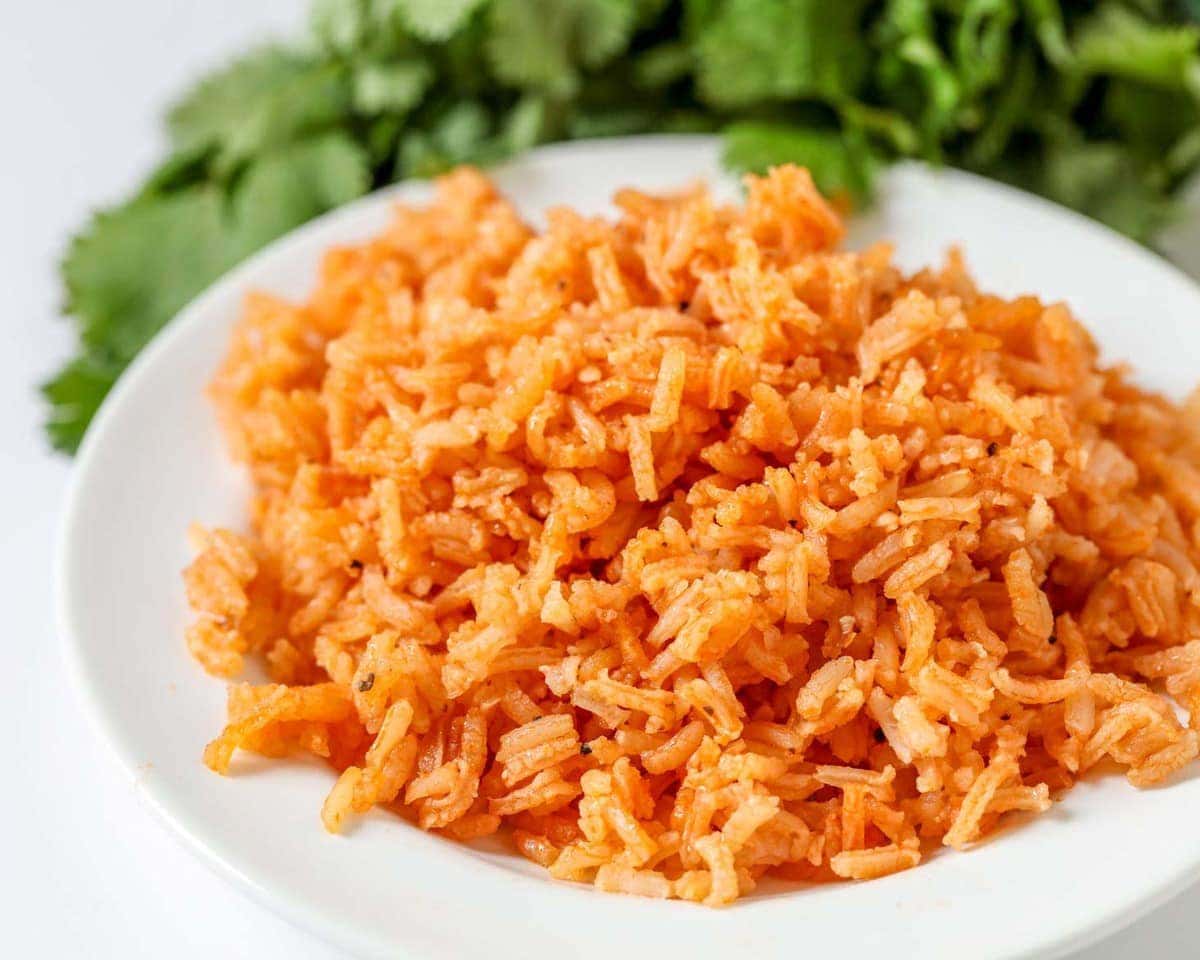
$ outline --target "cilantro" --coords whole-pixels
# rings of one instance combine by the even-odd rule
[[[467,100],[446,109],[429,125],[429,129],[412,131],[401,140],[398,159],[397,176],[431,177],[459,164],[496,162],[508,154],[493,137],[494,128],[492,116],[484,105],[474,100]]]
[[[938,39],[933,9],[928,0],[891,0],[874,30],[881,51],[876,70],[884,102],[915,118],[924,135],[922,153],[931,159],[940,159],[944,134],[953,126],[963,104],[965,80],[952,66]]]
[[[1170,208],[1153,185],[1142,176],[1140,166],[1125,147],[1116,142],[1098,142],[1084,143],[1070,138],[1048,146],[1038,178],[1033,184],[1052,199],[1069,206],[1088,210],[1093,216],[1117,230],[1136,236],[1151,235],[1170,221]]]
[[[171,138],[180,148],[213,147],[227,166],[251,157],[263,150],[290,142],[295,138],[346,119],[351,103],[350,80],[341,64],[310,58],[276,48],[266,48],[238,61],[199,84],[192,93],[173,107],[167,117]]]
[[[1024,117],[1036,83],[1035,55],[1031,46],[1025,45],[1016,56],[1006,83],[994,100],[990,114],[980,126],[975,137],[964,150],[963,160],[966,165],[982,171],[997,162],[1009,145],[1016,130]]]
[[[726,130],[723,160],[726,165],[736,170],[759,173],[765,172],[770,167],[788,161],[800,163],[808,167],[821,191],[833,195],[844,194],[861,201],[868,195],[874,159],[861,138],[831,130],[797,128],[793,126],[745,123],[733,125]]]
[[[167,113],[170,151],[127,202],[96,215],[71,242],[62,265],[66,307],[79,332],[79,352],[44,388],[49,440],[61,450],[74,450],[108,389],[147,341],[184,305],[236,262],[294,226],[394,179],[437,174],[458,163],[492,164],[543,141],[655,131],[724,131],[724,162],[743,171],[786,161],[806,163],[822,189],[864,203],[879,165],[909,155],[955,164],[1038,191],[1148,243],[1172,215],[1174,197],[1200,165],[1200,0],[663,0],[310,0],[310,36],[301,42],[254,49],[198,82]]]
[[[394,0],[404,23],[415,36],[427,41],[444,40],[454,34],[482,4],[484,0]]]
[[[702,97],[716,108],[742,107],[758,102],[806,97],[834,99],[853,93],[860,84],[868,63],[868,49],[861,39],[860,18],[865,5],[863,0],[841,0],[833,4],[822,0],[729,0],[703,30],[697,43],[697,81]]]
[[[1200,102],[1186,93],[1165,93],[1136,82],[1115,80],[1108,84],[1102,108],[1104,121],[1111,126],[1118,139],[1143,160],[1153,163],[1166,154],[1190,133],[1200,130]]]
[[[75,238],[61,266],[67,293],[66,309],[79,320],[82,346],[96,358],[118,363],[128,362],[164,323],[233,263],[233,252],[224,212],[224,198],[219,190],[208,185],[189,187],[162,197],[147,196],[97,216],[88,229]]]
[[[264,154],[247,169],[232,197],[234,252],[239,255],[248,254],[315,216],[364,194],[370,188],[371,176],[364,149],[344,134],[329,134],[324,136]]]
[[[1110,0],[1081,25],[1075,44],[1075,65],[1077,69],[1135,80],[1167,90],[1191,89],[1200,93],[1200,62],[1197,58],[1197,50],[1200,45],[1200,27],[1189,25],[1176,26],[1151,23],[1138,14]]]
[[[670,42],[661,44],[646,51],[638,57],[633,66],[635,80],[640,87],[652,90],[664,88],[685,78],[693,67],[693,55],[690,47],[682,43]]]
[[[531,148],[543,139],[543,132],[548,121],[548,105],[542,97],[527,95],[517,102],[506,116],[502,126],[502,137],[504,149],[511,153],[516,153]]]
[[[963,88],[967,94],[996,85],[1004,76],[1013,42],[1012,26],[1018,14],[1014,5],[994,0],[973,0],[964,5],[962,18],[954,32],[952,45],[954,66],[960,77]]]
[[[1066,37],[1062,10],[1059,0],[1024,0],[1024,12],[1044,56],[1050,63],[1059,68],[1065,68],[1072,58]]]
[[[638,6],[631,0],[557,0],[553,4],[540,0],[493,0],[490,10],[491,16],[488,50],[495,75],[504,82],[519,88],[540,90],[556,96],[570,96],[578,89],[581,68],[601,66],[628,45]]]
[[[368,25],[368,11],[362,0],[312,0],[310,15],[311,30],[316,40],[327,49],[343,54],[351,54],[363,37]]]
[[[431,68],[422,61],[402,61],[388,64],[372,63],[363,64],[355,73],[353,96],[354,106],[361,113],[373,114],[390,112],[401,115],[406,114],[419,103],[433,78]]]
[[[364,193],[371,180],[361,149],[350,139],[331,136],[262,155],[250,165],[230,195],[210,183],[160,192],[173,178],[160,175],[160,186],[115,209],[100,214],[73,241],[62,266],[67,311],[77,319],[82,352],[42,389],[52,408],[47,429],[56,448],[73,451],[104,396],[122,370],[168,320],[245,255],[315,215]]]
[[[49,438],[55,448],[66,451],[75,451],[81,442],[86,428],[122,370],[122,365],[89,352],[83,352],[64,367],[54,378],[43,385],[42,394],[51,407],[45,427]]]
[[[117,209],[101,213],[73,241],[61,268],[67,295],[66,308],[78,322],[81,352],[41,389],[50,406],[46,430],[55,448],[75,451],[91,418],[125,366],[170,318],[233,263],[231,240],[224,223],[222,195],[212,187],[192,187],[162,196],[144,195]]]

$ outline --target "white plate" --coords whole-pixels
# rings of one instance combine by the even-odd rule
[[[419,831],[386,814],[372,815],[342,838],[325,834],[317,814],[332,777],[319,765],[238,760],[234,777],[220,778],[201,766],[201,747],[222,727],[225,691],[190,660],[182,639],[186,614],[179,572],[189,559],[183,532],[190,520],[242,524],[247,483],[225,457],[202,389],[216,366],[245,292],[255,287],[302,298],[326,247],[369,237],[384,226],[394,200],[423,198],[426,186],[406,185],[375,194],[304,227],[243,265],[190,305],[125,374],[91,428],[78,461],[58,555],[59,614],[68,659],[85,698],[144,799],[206,862],[286,917],[358,953],[375,956],[606,958],[658,955],[760,958],[828,954],[936,958],[1057,956],[1129,921],[1179,888],[1200,870],[1200,778],[1193,776],[1163,789],[1138,792],[1117,776],[1082,784],[1051,812],[965,854],[942,854],[911,871],[872,882],[803,889],[775,887],[724,910],[600,894],[585,886],[552,882],[518,856],[472,850]],[[907,268],[939,259],[951,244],[962,243],[977,277],[991,290],[1067,299],[1093,330],[1110,358],[1129,359],[1143,382],[1178,396],[1191,386],[1200,345],[1200,290],[1158,258],[1094,223],[1022,193],[961,173],[904,165],[884,177],[878,206],[855,226],[854,242],[889,237]],[[733,197],[738,187],[720,172],[714,140],[695,137],[659,137],[574,144],[543,149],[496,175],[501,185],[529,217],[558,202],[599,213],[620,185],[662,190],[702,176]]]

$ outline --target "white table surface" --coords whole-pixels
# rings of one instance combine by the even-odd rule
[[[254,957],[258,960],[331,960],[342,954],[287,924],[208,873],[139,803],[130,775],[120,768],[84,715],[65,674],[52,616],[52,557],[60,504],[70,476],[70,461],[49,452],[42,439],[40,402],[32,389],[69,350],[68,329],[56,316],[61,297],[54,270],[68,235],[93,206],[120,197],[158,157],[162,138],[157,123],[162,105],[200,71],[259,38],[292,30],[303,20],[305,0],[50,0],[13,6],[0,33],[0,293],[4,339],[0,343],[0,594],[4,607],[0,711],[0,955],[16,958],[93,957],[162,958]],[[1167,960],[1195,957],[1200,935],[1200,888],[1193,888],[1138,923],[1072,960],[1113,960],[1137,956]],[[1200,274],[1200,215],[1175,237],[1173,253]]]

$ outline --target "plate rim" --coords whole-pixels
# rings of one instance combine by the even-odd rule
[[[412,179],[384,186],[320,216],[278,238],[218,278],[183,307],[136,356],[103,401],[85,435],[72,469],[55,536],[53,578],[56,629],[70,682],[90,724],[121,768],[135,779],[139,804],[150,808],[158,822],[212,872],[294,926],[313,933],[326,942],[362,955],[397,955],[397,945],[338,920],[330,909],[316,910],[253,875],[204,841],[200,831],[170,810],[163,799],[137,779],[139,759],[120,731],[93,677],[87,673],[69,563],[72,536],[80,521],[82,493],[110,426],[144,374],[196,325],[204,323],[211,304],[240,287],[280,251],[328,228],[335,220],[351,220],[371,209],[427,187],[429,181]],[[1146,883],[1123,907],[1033,941],[1025,950],[1005,957],[1053,958],[1088,947],[1148,913],[1200,877],[1199,858]],[[1121,245],[1123,253],[1170,275],[1200,302],[1200,286],[1166,258],[1080,213],[1013,186],[960,169],[936,168],[937,175],[967,181],[1019,203],[1042,209]],[[596,150],[683,146],[711,148],[720,138],[705,134],[659,134],[566,141],[538,147],[489,173],[518,169],[531,160],[553,160]],[[891,169],[928,168],[920,162],[904,161]]]

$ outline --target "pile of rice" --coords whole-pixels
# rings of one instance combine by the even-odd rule
[[[623,190],[615,222],[557,208],[536,234],[476,171],[444,177],[430,208],[398,210],[390,230],[365,245],[331,251],[308,304],[252,296],[211,391],[232,446],[255,480],[251,536],[195,529],[199,555],[185,576],[196,618],[187,643],[210,673],[231,678],[253,656],[275,682],[231,686],[228,725],[204,756],[222,774],[238,748],[272,756],[307,750],[341,771],[320,815],[331,832],[378,805],[460,841],[504,830],[517,850],[561,879],[593,882],[599,889],[724,905],[768,874],[809,881],[874,878],[913,866],[941,845],[969,846],[1012,811],[1041,812],[1090,767],[1115,762],[1138,787],[1160,782],[1200,752],[1200,441],[1196,413],[1134,388],[1120,371],[1098,367],[1096,346],[1064,305],[981,294],[953,254],[943,268],[905,277],[882,245],[857,254],[838,250],[843,225],[802,168],[786,167],[749,182],[745,208],[718,206],[702,188],[665,198]]]

